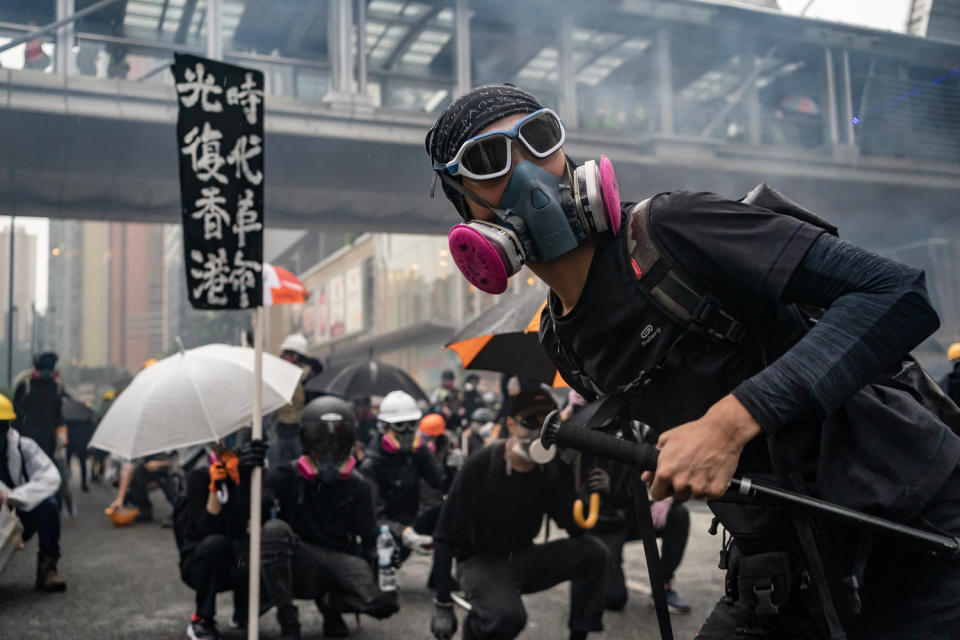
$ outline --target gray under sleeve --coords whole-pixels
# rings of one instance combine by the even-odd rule
[[[813,244],[787,284],[781,302],[811,305],[826,309],[822,319],[801,339],[777,360],[756,375],[740,384],[733,392],[765,430],[772,435],[785,426],[801,419],[822,420],[862,387],[893,366],[939,327],[939,320],[928,299],[923,271],[874,254],[823,233]]]

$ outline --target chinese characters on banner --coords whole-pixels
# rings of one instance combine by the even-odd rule
[[[203,309],[242,309],[262,305],[263,219],[263,73],[190,55],[176,54],[172,67],[178,99],[177,146],[179,150],[183,237],[189,300],[193,307]]]

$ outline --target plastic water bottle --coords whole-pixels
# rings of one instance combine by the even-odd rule
[[[396,546],[394,539],[387,525],[382,525],[377,540],[378,571],[379,583],[379,587],[381,591],[397,591],[396,569],[393,565],[393,556]]]

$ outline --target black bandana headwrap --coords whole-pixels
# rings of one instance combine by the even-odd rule
[[[518,113],[530,113],[543,108],[539,101],[531,94],[515,86],[508,84],[478,86],[462,96],[447,107],[427,134],[425,141],[425,148],[432,162],[446,163],[453,157],[465,141],[490,124],[504,117]],[[463,196],[447,185],[442,183],[444,193],[462,215],[466,216],[467,209]]]

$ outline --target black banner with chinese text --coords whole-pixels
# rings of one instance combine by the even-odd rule
[[[190,55],[176,54],[172,67],[178,99],[177,143],[179,156],[183,234],[188,296],[193,307],[201,309],[242,309],[262,305],[263,217],[263,73]]]

